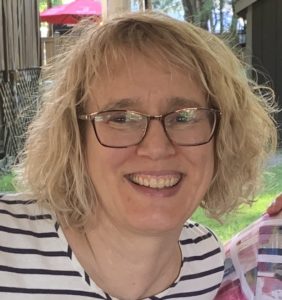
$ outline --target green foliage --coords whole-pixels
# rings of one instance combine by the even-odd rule
[[[183,8],[182,4],[180,0],[153,0],[152,2],[152,6],[154,10],[159,10],[164,12],[167,13],[181,14],[183,12]]]
[[[217,32],[221,33],[228,32],[236,32],[237,17],[234,13],[231,20],[229,20],[230,16],[228,18],[226,12],[234,9],[235,0],[150,0],[153,9],[162,11],[175,17],[184,17],[184,19],[212,32]],[[134,0],[139,1],[141,0]]]
[[[47,0],[39,0],[39,8],[40,12],[45,11],[43,10],[47,9],[48,4],[47,6],[48,1]],[[64,0],[51,0],[49,1],[52,5],[52,7],[55,6],[63,4],[63,2],[62,1]]]
[[[6,174],[8,175],[4,175],[0,176],[0,192],[10,192],[15,191],[15,189],[13,185],[13,175],[11,174]]]

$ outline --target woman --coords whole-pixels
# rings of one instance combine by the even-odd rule
[[[250,202],[256,191],[264,160],[276,147],[276,129],[271,117],[271,93],[262,93],[255,83],[248,80],[240,62],[218,38],[190,24],[172,19],[164,15],[151,13],[137,13],[119,17],[98,26],[91,24],[82,25],[73,32],[78,41],[53,65],[51,82],[43,96],[42,108],[29,130],[25,151],[20,168],[20,181],[30,194],[29,201],[2,199],[1,276],[1,291],[6,299],[16,299],[27,293],[30,299],[195,299],[213,299],[222,280],[224,257],[221,245],[208,229],[191,221],[186,222],[199,205],[215,218],[236,208],[243,202]]]

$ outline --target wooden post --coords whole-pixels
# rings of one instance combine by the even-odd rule
[[[145,9],[153,10],[152,9],[152,0],[144,0],[145,4]]]
[[[2,7],[3,25],[3,41],[4,47],[3,51],[4,65],[4,82],[8,82],[8,72],[9,68],[8,55],[8,38],[10,38],[11,37],[7,37],[7,19],[6,21],[7,16],[5,15],[4,4],[4,2]]]
[[[131,0],[102,0],[102,16],[103,20],[104,20],[116,14],[118,14],[124,12],[131,11]]]
[[[48,28],[47,37],[49,37],[53,36],[53,25],[48,23]],[[51,0],[47,0],[47,9],[52,8],[52,2]]]

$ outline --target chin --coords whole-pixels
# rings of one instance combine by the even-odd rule
[[[167,232],[176,231],[178,232],[183,226],[187,218],[180,215],[178,219],[175,215],[168,214],[170,215],[152,215],[145,217],[144,216],[139,218],[135,214],[135,218],[130,218],[132,219],[127,221],[132,225],[130,226],[136,230],[136,231],[151,234],[161,234]],[[133,214],[130,216],[134,216]]]

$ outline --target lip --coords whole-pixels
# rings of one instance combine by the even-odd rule
[[[172,176],[177,175],[184,176],[184,173],[180,172],[181,171],[165,170],[153,170],[151,171],[139,171],[126,174],[125,177],[127,177],[133,174],[140,175],[158,176],[167,176],[171,175]]]
[[[180,172],[172,171],[145,171],[143,172],[136,172],[129,174],[123,177],[125,177],[127,181],[134,190],[145,195],[145,196],[154,197],[165,197],[163,198],[175,196],[179,190],[182,184],[184,176],[184,174]],[[129,177],[133,174],[142,175],[161,176],[178,175],[182,176],[181,177],[178,183],[175,185],[171,187],[166,187],[159,189],[138,185],[137,183],[132,182]]]

